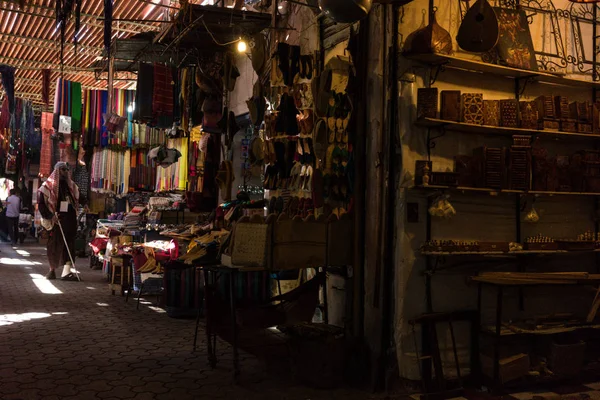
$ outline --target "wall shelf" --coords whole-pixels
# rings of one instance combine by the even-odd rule
[[[534,137],[550,136],[559,139],[582,139],[593,140],[600,139],[600,135],[594,134],[574,133],[550,130],[536,130],[517,128],[500,127],[496,126],[478,125],[433,118],[424,118],[416,121],[414,125],[425,128],[443,129],[450,131],[488,135],[496,135],[510,137],[513,135],[528,135]]]
[[[535,71],[515,68],[498,65],[475,60],[471,60],[459,57],[433,53],[435,54],[423,54],[405,55],[406,58],[425,64],[450,69],[489,74],[514,79],[524,79],[528,78],[533,80],[539,82],[570,87],[582,87],[594,89],[600,89],[600,82],[596,82],[567,78],[563,76],[541,71]]]
[[[520,256],[537,255],[575,255],[589,253],[595,253],[600,252],[600,250],[583,250],[579,251],[557,250],[521,250],[517,251],[502,252],[500,251],[475,252],[457,251],[458,252],[440,251],[425,251],[421,252],[421,255],[426,256],[473,256],[496,257]]]
[[[565,192],[543,191],[535,191],[531,190],[527,191],[519,190],[497,189],[487,188],[479,188],[456,186],[428,185],[426,186],[412,186],[410,189],[416,189],[428,191],[450,191],[461,192],[480,193],[493,195],[504,194],[528,194],[538,196],[580,196],[584,197],[595,196],[600,196],[600,193],[582,192]]]

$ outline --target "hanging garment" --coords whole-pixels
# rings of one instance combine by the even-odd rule
[[[2,86],[5,92],[8,99],[9,105],[9,111],[12,115],[15,109],[15,68],[4,64],[0,64],[0,72],[2,80]]]
[[[41,128],[42,142],[40,158],[40,166],[39,171],[40,175],[45,177],[49,176],[52,171],[52,164],[53,142],[51,138],[53,131],[52,126],[53,114],[44,112],[41,119]]]
[[[71,85],[70,98],[71,118],[72,116],[71,126],[72,132],[77,133],[81,133],[82,107],[82,88],[81,83],[73,82],[69,84]]]
[[[133,119],[142,122],[148,122],[152,120],[153,112],[152,100],[154,89],[154,67],[150,64],[144,63],[140,63],[138,73],[137,86],[134,115],[133,113]]]
[[[153,67],[154,80],[153,95],[153,113],[156,118],[165,116],[169,117],[173,117],[173,78],[171,68],[161,64],[155,63]]]

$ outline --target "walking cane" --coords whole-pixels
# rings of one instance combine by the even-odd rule
[[[71,253],[61,224],[60,221],[58,213],[55,213],[55,214],[57,218],[57,222],[67,250],[70,260],[72,264],[72,267],[79,282],[81,282],[81,280],[78,272],[75,266],[75,263]]]

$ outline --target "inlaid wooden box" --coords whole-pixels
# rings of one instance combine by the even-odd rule
[[[588,123],[592,121],[591,104],[587,101],[582,102],[573,102],[569,104],[570,110],[570,119],[575,119],[581,122]]]
[[[483,117],[483,124],[490,126],[500,126],[500,102],[497,100],[484,100]]]
[[[554,96],[554,102],[556,113],[556,119],[565,119],[567,120],[571,118],[570,113],[570,108],[568,98],[564,96]]]
[[[514,190],[530,190],[531,159],[531,154],[529,149],[525,148],[509,148],[508,173],[508,188]]]
[[[524,129],[532,129],[536,130],[540,128],[538,112],[535,102],[526,101],[522,101],[519,103],[520,109],[520,127]]]
[[[560,130],[564,132],[577,133],[578,131],[578,125],[577,120],[571,119],[562,119],[560,122]]]
[[[536,98],[535,101],[537,106],[539,118],[542,119],[556,119],[557,117],[555,109],[554,100],[552,96],[547,96],[543,95]]]
[[[428,118],[437,118],[438,100],[438,88],[418,88],[417,105],[417,119]]]
[[[552,119],[543,119],[542,122],[542,129],[547,130],[552,130],[559,131],[560,129],[560,121]]]
[[[466,123],[472,124],[483,125],[483,93],[463,93],[461,97],[462,121]]]
[[[517,100],[513,99],[509,99],[505,100],[500,100],[500,106],[501,126],[506,127],[517,128],[519,125],[519,104]]]
[[[454,90],[445,90],[441,92],[441,106],[440,111],[441,115],[441,119],[445,120],[458,122],[461,121],[461,92]]]
[[[505,156],[506,152],[504,148],[491,148],[483,146],[474,150],[474,156],[478,158],[482,162],[483,182],[484,187],[496,189],[502,189],[505,184],[506,160]]]

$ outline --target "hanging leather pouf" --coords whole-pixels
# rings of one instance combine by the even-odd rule
[[[372,6],[372,0],[319,0],[319,6],[324,13],[330,18],[336,22],[341,23],[354,23],[367,16]]]

